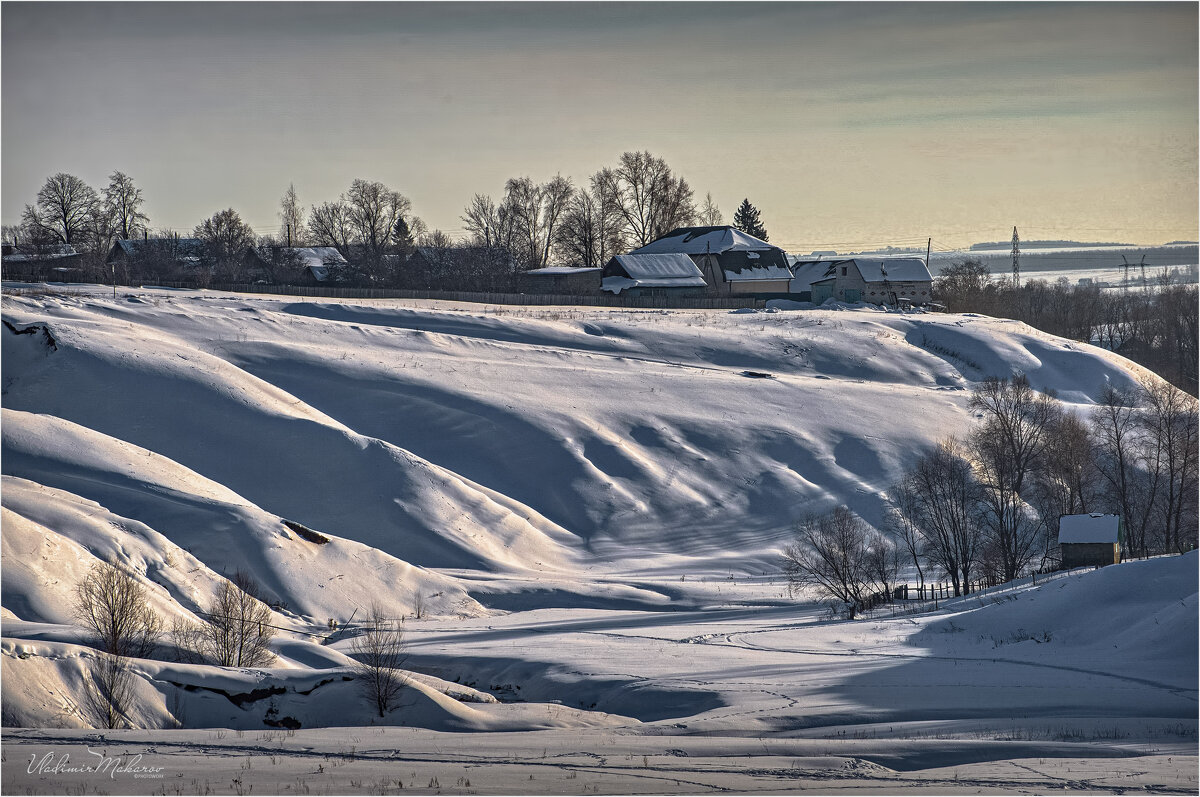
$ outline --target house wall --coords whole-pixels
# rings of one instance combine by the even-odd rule
[[[724,281],[724,273],[719,264],[717,256],[712,254],[701,254],[699,255],[690,255],[693,261],[701,271],[707,284],[706,295],[711,296],[730,296],[730,284]]]
[[[1115,543],[1061,543],[1063,569],[1085,566],[1103,566],[1120,562],[1119,546]]]
[[[903,297],[911,299],[915,304],[921,304],[932,300],[932,291],[931,282],[927,281],[917,282],[898,282],[887,282],[887,289],[897,297]],[[883,283],[869,283],[863,300],[877,304],[886,301],[890,302],[890,296],[885,292]]]
[[[811,286],[810,299],[814,304],[821,304],[833,297],[836,286],[836,282],[825,282],[823,283],[815,283]]]
[[[924,303],[932,300],[932,286],[930,281],[890,281],[886,284],[881,282],[868,283],[863,279],[856,266],[849,264],[837,266],[834,297],[841,301],[853,301],[847,297],[847,291],[858,291],[859,301],[876,304],[891,303],[890,293],[911,299],[916,304]],[[842,273],[843,268],[846,272],[844,277]]]
[[[779,280],[754,280],[738,281],[726,283],[729,295],[785,294],[789,293],[790,279],[781,279]]]

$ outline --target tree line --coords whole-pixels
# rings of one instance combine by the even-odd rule
[[[259,247],[266,259],[267,282],[289,283],[301,278],[301,262],[285,254],[291,247],[333,247],[347,262],[335,271],[336,282],[351,286],[495,291],[517,288],[521,272],[553,265],[601,268],[613,256],[644,245],[677,227],[722,224],[723,216],[709,193],[698,205],[691,185],[659,156],[643,151],[622,153],[615,166],[602,168],[578,186],[560,174],[541,184],[526,176],[509,178],[499,199],[476,193],[460,215],[467,235],[456,241],[440,230],[432,230],[414,213],[411,199],[381,182],[356,178],[339,197],[304,208],[291,184],[281,198],[278,213],[280,227],[277,235],[257,235],[233,208],[222,209],[195,226],[190,235],[200,246],[180,245],[178,232],[151,229],[142,192],[124,172],[114,172],[106,189],[98,192],[74,175],[60,173],[50,177],[23,213],[20,226],[5,229],[5,240],[48,250],[65,243],[81,254],[85,277],[99,281],[160,279],[227,282],[253,281],[244,254],[248,247]],[[767,233],[758,210],[746,199],[735,215],[734,225],[766,240]],[[124,238],[154,240],[115,268],[106,260],[115,240]],[[419,247],[423,257],[411,257]]]
[[[1036,280],[1015,284],[1010,278],[994,279],[981,261],[968,259],[945,268],[934,282],[934,295],[953,312],[972,312],[1021,320],[1043,331],[1076,340],[1096,343],[1148,368],[1192,395],[1197,395],[1200,329],[1200,299],[1196,285],[1175,285],[1165,276],[1134,290],[1106,290],[1094,285],[1072,285],[1063,278],[1054,283]]]
[[[1058,523],[1060,516],[1096,512],[1120,515],[1124,529],[1123,556],[1136,557],[1189,551],[1197,547],[1198,400],[1162,380],[1148,378],[1132,389],[1106,385],[1095,407],[1082,416],[1060,403],[1051,392],[1035,392],[1025,375],[986,379],[971,395],[968,406],[981,420],[965,440],[949,438],[921,454],[889,489],[882,533],[844,507],[803,519],[784,555],[784,570],[792,587],[812,586],[852,616],[878,594],[891,595],[902,566],[911,564],[922,587],[928,579],[948,579],[956,596],[968,593],[975,582],[1001,583],[1058,565]]]

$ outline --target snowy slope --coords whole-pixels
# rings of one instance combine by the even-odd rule
[[[3,501],[5,677],[34,691],[43,667],[53,666],[58,689],[72,692],[81,655],[69,610],[72,589],[96,558],[123,561],[140,575],[162,615],[187,617],[207,601],[223,575],[249,568],[277,607],[278,626],[313,633],[378,601],[398,617],[422,603],[451,625],[513,609],[696,609],[729,600],[707,577],[773,574],[795,518],[842,502],[878,523],[883,492],[913,455],[942,437],[970,429],[966,398],[976,380],[1016,370],[1083,410],[1106,382],[1126,386],[1143,373],[1123,359],[1010,322],[974,316],[899,315],[864,309],[734,312],[490,308],[434,302],[311,300],[143,289],[113,297],[85,288],[76,293],[5,295],[3,307]],[[279,678],[300,680],[346,665],[344,642],[329,646],[283,634]],[[463,720],[434,696],[426,727],[517,727],[531,717]],[[52,722],[51,702],[5,688],[6,715]],[[611,702],[598,708],[636,719],[643,708],[617,681],[588,692]],[[520,653],[508,671],[530,678],[548,662]],[[282,520],[301,523],[331,539],[321,546],[289,532]],[[171,709],[166,688],[147,722],[168,723]],[[751,604],[785,603],[776,586],[746,598]],[[192,706],[189,723],[230,722]],[[657,705],[689,706],[670,696],[673,687],[655,692]],[[163,684],[158,663],[145,664],[146,684]],[[576,728],[594,720],[572,716],[562,720]],[[696,708],[732,700],[705,696]],[[562,699],[543,685],[537,699]],[[426,651],[428,670],[442,668]]]

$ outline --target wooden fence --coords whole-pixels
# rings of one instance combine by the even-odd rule
[[[737,309],[765,307],[766,299],[751,297],[679,297],[675,296],[639,297],[612,295],[576,295],[494,292],[449,291],[346,287],[218,283],[206,284],[194,282],[160,281],[152,284],[125,287],[200,289],[227,292],[349,299],[427,299],[486,304],[541,306],[581,306],[662,309]],[[16,273],[5,268],[4,280],[11,281],[45,282],[48,275]],[[71,284],[96,283],[90,280],[74,279],[69,275],[54,275],[53,281]]]

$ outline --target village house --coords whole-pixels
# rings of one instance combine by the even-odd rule
[[[731,226],[715,226],[678,228],[629,254],[635,255],[656,254],[687,254],[699,268],[708,286],[709,296],[768,296],[787,297],[792,276],[786,253],[781,249]]]
[[[46,278],[67,280],[82,272],[82,256],[70,244],[26,244],[4,243],[2,251],[2,263],[5,278]]]
[[[310,247],[263,246],[248,248],[243,259],[246,276],[252,281],[263,281],[271,283],[313,285],[343,282],[348,262],[336,247]]]
[[[1059,522],[1059,540],[1063,569],[1087,566],[1102,566],[1118,563],[1120,559],[1120,546],[1123,541],[1123,525],[1118,515],[1093,513],[1061,516]]]
[[[116,239],[105,260],[107,265],[143,272],[165,273],[197,268],[205,262],[205,246],[202,240],[195,238],[161,237],[156,238],[143,237],[142,239]]]
[[[864,302],[881,305],[913,304],[924,305],[932,301],[932,276],[921,258],[848,258],[836,260],[802,261],[794,264],[790,291],[796,299],[820,304],[829,299],[851,303]]]
[[[697,297],[706,295],[707,285],[701,271],[688,255],[680,253],[652,254],[629,254],[613,256],[602,271],[601,289],[618,295],[622,293],[631,296],[678,296]]]

